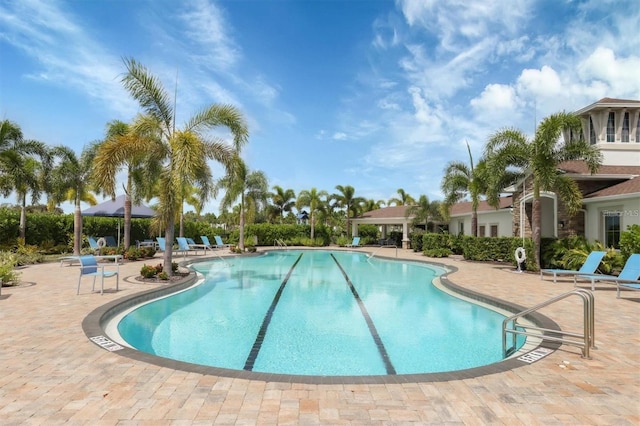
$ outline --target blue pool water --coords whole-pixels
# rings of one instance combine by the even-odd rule
[[[205,282],[186,291],[142,305],[125,316],[116,326],[123,340],[136,349],[163,357],[199,364],[232,369],[285,374],[348,376],[445,372],[490,364],[502,360],[501,326],[504,316],[486,308],[457,299],[435,288],[431,283],[443,270],[427,264],[371,258],[362,253],[339,251],[290,250],[269,252],[263,256],[234,258],[226,261],[218,260],[194,264],[193,268],[205,275]]]

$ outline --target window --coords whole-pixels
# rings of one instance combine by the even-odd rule
[[[604,241],[605,247],[610,247],[619,248],[620,232],[620,215],[621,215],[619,211],[603,211],[604,221]]]
[[[622,142],[629,142],[629,112],[625,112],[623,117],[623,121],[621,139]]]
[[[485,237],[485,225],[480,225],[478,228],[478,236],[481,237]]]
[[[494,224],[490,226],[491,237],[498,237],[498,225],[496,224]]]
[[[614,142],[615,140],[615,113],[613,112],[609,112],[607,123],[606,132],[606,141],[609,142]]]
[[[596,136],[594,127],[593,122],[591,116],[589,119],[589,136],[591,146],[596,144]]]
[[[464,222],[460,221],[462,222],[459,222],[459,231],[458,235],[464,235]]]

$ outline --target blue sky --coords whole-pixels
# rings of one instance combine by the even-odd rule
[[[422,193],[432,200],[441,199],[440,183],[446,163],[453,160],[468,162],[467,140],[476,159],[481,155],[484,142],[492,132],[511,126],[532,134],[537,120],[561,110],[573,111],[605,97],[640,99],[640,10],[634,0],[563,1],[559,0],[423,0],[389,1],[367,0],[264,0],[104,1],[8,0],[0,2],[0,118],[18,122],[26,138],[68,146],[80,153],[85,144],[103,138],[106,124],[113,119],[131,121],[140,110],[119,83],[124,69],[122,57],[133,57],[149,68],[172,93],[177,78],[177,122],[185,122],[191,114],[210,103],[230,103],[243,110],[250,127],[250,139],[242,155],[250,169],[264,171],[272,185],[299,190],[315,188],[335,192],[335,185],[352,185],[360,197],[389,200],[400,187],[417,199]],[[218,213],[219,202],[214,200],[204,210]],[[214,164],[214,175],[220,178],[222,170]]]

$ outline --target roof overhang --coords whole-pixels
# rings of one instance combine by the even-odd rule
[[[614,201],[630,199],[636,198],[640,198],[640,191],[635,193],[619,194],[615,195],[603,196],[599,196],[591,198],[583,198],[583,204],[588,204],[606,201]]]

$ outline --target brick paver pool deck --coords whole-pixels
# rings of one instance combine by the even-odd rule
[[[597,349],[592,351],[592,359],[582,359],[578,348],[565,345],[538,361],[513,370],[461,380],[388,384],[308,384],[239,379],[176,370],[132,359],[103,349],[90,341],[82,330],[83,319],[96,308],[116,299],[158,286],[135,281],[143,262],[139,261],[121,265],[120,291],[114,293],[112,279],[105,281],[105,295],[90,292],[89,278],[85,278],[80,295],[76,295],[78,267],[52,263],[29,266],[20,270],[23,286],[3,288],[0,298],[0,424],[86,424],[90,425],[141,424],[157,425],[168,424],[364,424],[400,425],[405,424],[521,424],[640,425],[640,292],[624,291],[621,299],[616,299],[614,285],[597,285],[595,293],[595,333]],[[433,259],[439,263],[455,266],[458,272],[449,274],[449,280],[460,286],[526,307],[531,306],[572,289],[571,279],[561,279],[555,284],[534,274],[517,274],[509,266],[462,261],[458,259]],[[540,310],[565,330],[582,331],[582,302],[577,298],[570,298]],[[423,256],[408,250],[398,250],[398,257],[425,260]]]

